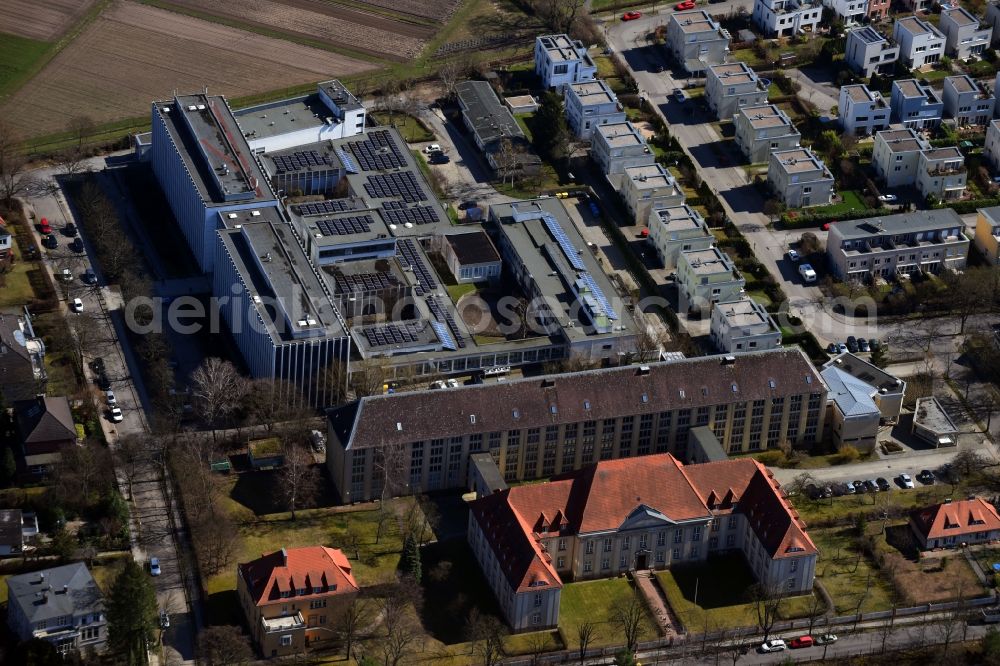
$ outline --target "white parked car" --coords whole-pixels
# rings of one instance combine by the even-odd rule
[[[124,420],[123,413],[119,407],[112,407],[110,411],[111,422],[118,423]]]
[[[787,253],[788,259],[793,262],[797,262],[801,259],[801,255],[797,251],[793,249],[789,249]]]
[[[897,196],[890,194],[886,194],[884,195],[880,195],[879,198],[880,201],[886,203],[895,203],[897,200]]]
[[[72,311],[80,314],[83,310],[83,304],[80,298],[75,298],[72,302],[71,307]]]
[[[66,282],[71,282],[74,278],[73,274],[71,270],[67,268],[61,270],[61,274],[62,280]]]
[[[779,638],[780,639],[771,639],[761,644],[759,651],[763,653],[768,653],[782,651],[786,650],[787,646],[784,640]]]
[[[424,150],[425,153],[428,154],[436,152],[441,152],[442,150],[441,146],[435,143],[427,146]]]
[[[903,473],[899,475],[899,479],[905,489],[914,489],[914,483],[911,476],[907,473]]]
[[[810,264],[806,263],[799,266],[799,271],[801,275],[806,282],[815,282],[817,278],[817,274]]]
[[[112,390],[108,390],[106,393],[106,398],[108,406],[117,406],[117,401],[116,396]]]

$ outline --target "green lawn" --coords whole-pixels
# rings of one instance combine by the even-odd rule
[[[672,609],[689,632],[724,629],[757,625],[758,621],[756,611],[745,595],[755,580],[741,555],[728,555],[712,559],[705,563],[659,571],[656,575]],[[813,599],[810,594],[785,599],[779,611],[781,617],[787,619],[807,616]],[[697,604],[694,596],[697,589]]]
[[[941,80],[953,74],[950,70],[942,69],[933,69],[925,72],[917,72],[915,75],[916,78],[931,81],[936,81]]]
[[[19,308],[27,304],[35,295],[32,285],[32,279],[40,280],[45,278],[40,271],[42,270],[37,263],[20,260],[9,271],[0,277],[3,286],[0,290],[0,307],[15,307]]]
[[[9,34],[0,33],[0,99],[12,92],[25,82],[34,73],[36,64],[53,44]]]
[[[949,497],[961,495],[961,491],[952,492],[950,484],[936,484],[932,486],[919,485],[914,489],[905,491],[895,488],[887,493],[848,495],[814,501],[803,495],[795,498],[795,506],[804,520],[809,524],[823,523],[828,524],[839,520],[846,521],[858,513],[879,514],[885,508],[908,510],[940,502]]]
[[[389,114],[383,112],[371,114],[373,118],[379,125],[388,126],[394,126],[408,143],[417,143],[433,141],[435,138],[434,134],[418,119],[409,115],[398,113],[392,114],[391,119]]]
[[[855,536],[852,526],[820,529],[810,529],[809,533],[820,552],[816,573],[817,582],[821,582],[832,598],[838,614],[855,613],[860,606],[862,612],[885,610],[891,607],[891,589],[889,584],[871,564],[869,560],[854,549]]]
[[[534,113],[527,113],[525,114],[518,114],[514,116],[517,123],[527,139],[529,143],[533,143],[533,134],[530,128],[531,126],[531,121],[534,117]]]
[[[855,210],[865,210],[867,207],[857,192],[850,190],[840,192],[843,201],[832,204],[808,209],[809,213],[817,215],[828,214],[840,214]]]
[[[603,79],[611,78],[616,76],[615,68],[609,56],[599,55],[592,58],[597,68],[597,77]]]
[[[618,602],[627,600],[633,592],[630,582],[623,577],[599,580],[578,582],[565,584],[562,590],[560,602],[560,626],[568,648],[573,649],[578,647],[578,628],[585,621],[599,623],[592,645],[597,646],[621,644],[620,630],[610,620],[611,608]],[[659,635],[652,616],[647,614],[640,633],[640,641],[656,639]]]
[[[446,287],[453,302],[457,304],[460,299],[467,294],[475,292],[479,289],[475,283],[462,283],[464,284],[449,285]]]

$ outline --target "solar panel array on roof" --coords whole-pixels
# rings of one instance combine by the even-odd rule
[[[391,345],[412,343],[419,340],[419,333],[423,330],[423,326],[415,322],[409,322],[401,324],[387,324],[382,326],[364,329],[363,332],[370,347],[378,347]]]
[[[301,215],[308,216],[329,214],[351,210],[352,206],[348,200],[344,199],[336,199],[317,202],[304,203],[295,206],[295,210]]]
[[[399,168],[406,165],[406,160],[388,131],[384,130],[376,130],[367,132],[365,140],[351,142],[347,144],[363,171],[383,171],[388,169]]]
[[[402,225],[408,223],[416,225],[431,224],[438,221],[435,208],[430,206],[418,206],[410,208],[389,207],[383,206],[383,216],[386,221],[391,224]]]
[[[383,174],[369,175],[364,187],[369,196],[375,198],[399,198],[408,203],[413,203],[421,201],[427,201],[428,197],[424,192],[413,172],[408,171]]]
[[[455,339],[445,325],[436,321],[432,321],[430,324],[432,328],[437,335],[442,344],[445,349],[453,351],[457,350]]]
[[[583,272],[578,277],[584,284],[598,302],[606,315],[611,320],[617,320],[618,318],[611,306],[603,291],[597,284],[592,275],[588,272]]]
[[[332,161],[328,155],[321,154],[314,150],[308,151],[299,151],[289,154],[271,156],[271,158],[275,165],[276,173],[283,173],[303,170],[314,167],[327,166],[332,166]]]
[[[543,217],[545,224],[550,233],[560,246],[564,254],[574,269],[581,271],[585,271],[586,267],[583,262],[579,252],[572,244],[559,222],[552,215],[544,214]]]
[[[396,243],[404,263],[412,268],[414,274],[418,281],[415,291],[418,296],[422,296],[432,290],[437,286],[437,281],[420,256],[412,239],[401,239]]]
[[[354,159],[345,151],[341,148],[336,148],[335,151],[347,171],[355,174],[360,172],[360,169]]]
[[[426,299],[430,311],[437,321],[446,325],[454,335],[458,348],[466,348],[466,342],[450,311],[444,307],[436,296],[431,296]]]
[[[370,232],[370,228],[374,221],[371,215],[362,215],[325,220],[320,220],[316,222],[317,226],[322,234],[325,236],[362,234]]]
[[[398,283],[395,277],[389,272],[378,272],[374,273],[364,273],[347,275],[343,274],[339,274],[335,276],[336,288],[337,293],[375,291],[385,289],[397,285]]]

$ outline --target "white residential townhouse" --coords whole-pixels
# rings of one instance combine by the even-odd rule
[[[725,64],[712,66],[707,70],[705,86],[705,99],[718,120],[730,120],[742,108],[767,103],[767,87],[749,66],[742,62],[734,62]]]
[[[606,175],[623,173],[625,167],[632,166],[650,165],[655,163],[655,159],[642,134],[635,126],[627,122],[602,125],[598,126],[592,136],[591,156]]]
[[[685,204],[652,210],[648,218],[649,242],[655,247],[658,258],[669,271],[677,268],[679,256],[683,252],[695,250],[707,250],[712,247],[715,239],[703,218],[694,210]]]
[[[987,129],[984,151],[988,161],[993,170],[994,174],[1000,175],[1000,120],[995,119],[991,121]]]
[[[658,163],[654,164],[626,167],[619,182],[618,191],[636,223],[641,224],[645,223],[652,210],[681,205],[684,200],[684,194],[675,178],[666,167]]]
[[[775,37],[788,36],[816,30],[822,20],[822,6],[819,1],[799,0],[755,0],[752,12],[752,19],[755,25],[769,37]]]
[[[848,31],[845,48],[845,61],[852,70],[867,79],[876,73],[885,73],[891,71],[899,57],[900,49],[898,44],[894,43],[871,26],[864,26]]]
[[[909,16],[894,22],[893,39],[900,45],[900,58],[907,67],[914,69],[938,62],[944,53],[945,45],[945,37],[934,25],[916,16]]]
[[[873,152],[873,163],[877,174],[888,188],[894,188],[915,185],[917,178],[920,153],[931,148],[929,142],[911,128],[902,128],[878,132],[875,137]]]
[[[709,66],[724,63],[728,54],[731,35],[706,10],[696,10],[671,13],[668,21],[666,41],[667,45],[677,63],[683,67],[689,74],[702,74]]]
[[[767,104],[758,106],[741,108],[735,119],[735,136],[736,144],[751,163],[765,163],[772,151],[788,150],[799,146],[801,135],[785,112],[775,105]]]
[[[535,73],[542,81],[543,87],[562,89],[569,84],[594,80],[597,70],[596,65],[581,41],[572,39],[565,34],[537,36],[534,54]]]
[[[847,27],[858,25],[866,18],[868,10],[868,0],[823,0],[824,6],[830,8],[833,12],[843,23]]]
[[[723,353],[740,353],[765,349],[775,349],[780,347],[782,339],[781,331],[763,305],[746,296],[735,300],[716,303],[713,308],[711,322],[711,338],[717,349]]]
[[[834,191],[834,178],[823,162],[808,148],[799,148],[790,150],[771,153],[769,160],[768,177],[769,184],[776,197],[789,208],[795,208],[827,204],[831,202]]]
[[[968,11],[961,7],[956,6],[949,9],[942,9],[940,18],[939,27],[946,37],[946,53],[951,56],[962,59],[980,55],[991,43],[993,31],[992,26],[981,27],[980,21]]]
[[[937,273],[944,268],[959,270],[965,268],[970,242],[963,233],[964,223],[957,213],[949,207],[881,217],[838,222],[830,227],[827,243],[827,256],[831,272],[837,279],[866,281],[872,276],[891,277],[897,274],[921,272]]]
[[[987,4],[984,23],[988,25],[992,28],[991,43],[994,48],[1000,45],[1000,2],[994,1]]]
[[[736,268],[734,263],[726,253],[715,246],[701,250],[680,251],[677,270],[677,281],[680,288],[680,311],[707,313],[715,303],[733,300],[744,295],[745,280]]]
[[[967,75],[945,77],[943,91],[944,109],[946,114],[953,118],[958,126],[978,125],[986,126],[993,117],[996,99],[985,91],[977,82]]]
[[[923,197],[932,197],[944,201],[960,199],[966,190],[967,171],[962,153],[956,146],[925,150],[921,152],[918,159],[917,176],[917,189]]]
[[[928,11],[933,3],[932,0],[902,0],[901,5],[908,10],[915,13],[924,12]]]
[[[981,208],[977,211],[977,220],[975,232],[975,244],[991,266],[1000,266],[1000,205],[995,207]]]
[[[855,136],[868,136],[889,127],[891,110],[889,105],[880,93],[869,90],[867,85],[845,85],[840,89],[839,104],[840,121],[844,131]]]
[[[930,129],[939,126],[944,112],[944,103],[939,92],[932,88],[929,83],[915,79],[904,79],[893,82],[890,101],[890,105],[892,112],[891,117],[892,123],[901,123],[907,127],[917,129]]]
[[[626,121],[626,114],[615,93],[603,79],[570,84],[565,87],[565,97],[564,104],[567,121],[570,128],[579,139],[589,140],[592,136],[595,127],[612,123],[620,123]]]

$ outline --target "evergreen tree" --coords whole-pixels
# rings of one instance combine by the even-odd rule
[[[564,157],[570,138],[570,132],[566,121],[562,98],[559,94],[550,91],[544,94],[540,105],[533,119],[533,137],[536,150],[542,155],[551,160],[558,160]]]
[[[107,616],[109,628],[108,644],[111,652],[117,656],[118,661],[129,666],[143,666],[148,663],[147,642],[153,640],[158,626],[158,610],[155,592],[149,578],[136,562],[130,559],[112,586],[111,593],[107,600]]]
[[[416,540],[412,534],[407,536],[404,541],[402,557],[400,563],[400,567],[403,573],[412,578],[418,585],[421,579],[422,569],[419,547]]]
[[[3,446],[3,452],[0,456],[0,487],[9,487],[14,481],[16,474],[16,463],[11,446]]]

